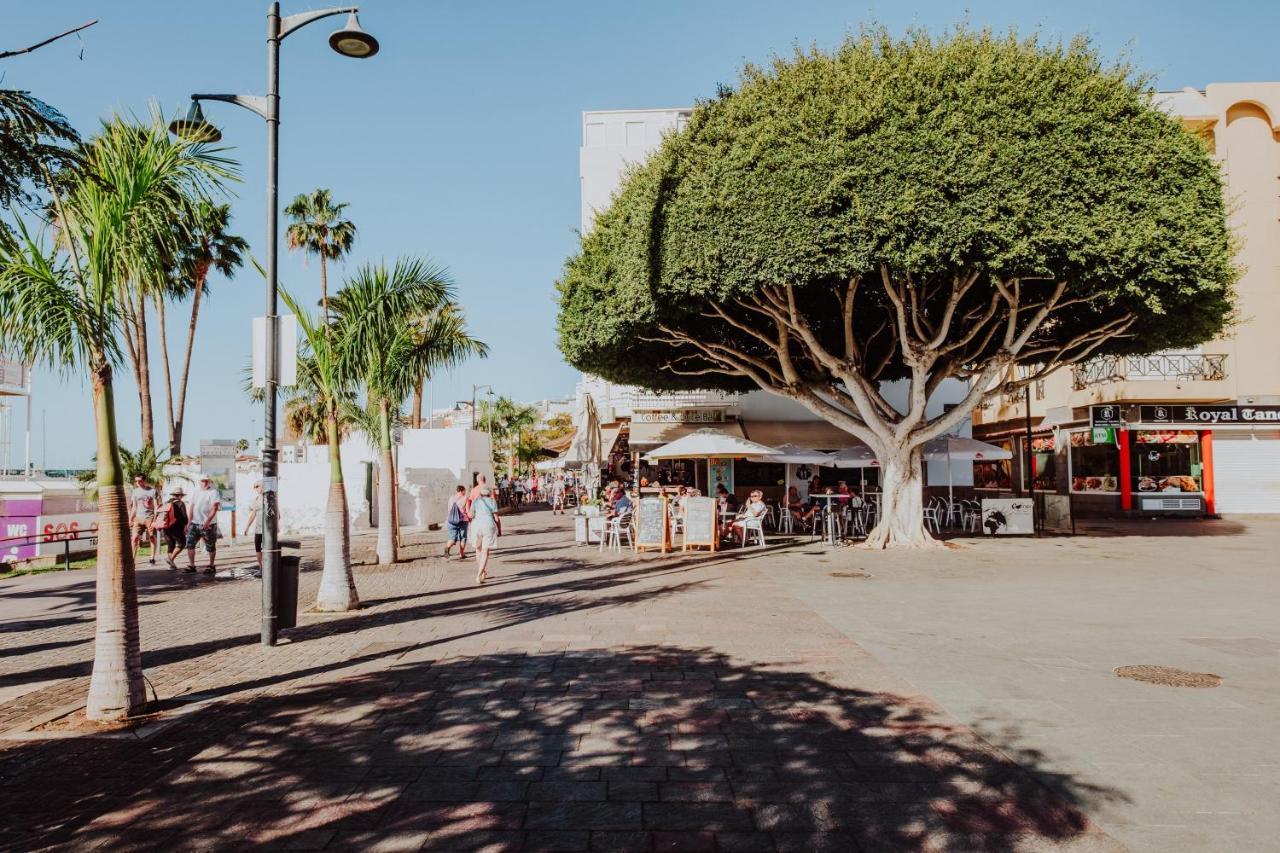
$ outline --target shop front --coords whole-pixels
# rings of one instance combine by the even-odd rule
[[[1109,507],[1123,514],[1152,515],[1214,515],[1223,510],[1218,498],[1224,492],[1230,512],[1280,512],[1280,430],[1280,406],[1251,406],[1232,404],[1153,403],[1132,405],[1116,404],[1090,407],[1089,427],[1069,429],[1068,476],[1071,494],[1080,500],[1083,510],[1104,510]],[[1229,464],[1219,471],[1214,461],[1220,449]],[[1252,450],[1252,466],[1242,460],[1241,448]]]

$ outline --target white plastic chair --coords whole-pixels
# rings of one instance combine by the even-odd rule
[[[926,528],[932,528],[933,532],[940,535],[940,530],[939,511],[936,504],[932,503],[923,509],[923,522]]]
[[[600,549],[602,553],[606,547],[613,551],[622,551],[622,537],[626,538],[628,547],[634,547],[631,529],[631,513],[627,511],[606,522],[605,534],[601,537]]]
[[[779,505],[779,517],[776,530],[780,533],[793,534],[794,517],[790,507]]]
[[[758,547],[762,548],[766,547],[766,542],[763,524],[764,516],[757,518],[746,517],[737,523],[741,525],[742,542],[741,547],[745,548],[750,538],[752,532],[756,533],[758,537]]]

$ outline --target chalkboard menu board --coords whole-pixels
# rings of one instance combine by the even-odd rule
[[[716,525],[717,503],[712,497],[696,497],[686,498],[684,503],[685,511],[683,548],[687,549],[691,546],[705,546],[716,547]]]
[[[668,545],[668,524],[665,498],[657,497],[646,497],[639,500],[636,518],[636,549],[641,550],[650,548],[666,550]]]

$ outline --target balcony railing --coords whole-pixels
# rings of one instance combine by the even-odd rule
[[[1227,356],[1223,354],[1174,353],[1134,356],[1107,356],[1095,359],[1073,368],[1073,390],[1082,390],[1090,386],[1121,381],[1218,381],[1226,378],[1225,364]]]
[[[742,395],[736,393],[711,390],[700,390],[668,393],[655,393],[637,392],[626,395],[616,402],[623,407],[633,410],[659,409],[667,410],[701,406],[730,406],[736,404]]]

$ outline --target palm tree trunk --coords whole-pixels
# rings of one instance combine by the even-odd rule
[[[195,334],[202,293],[207,272],[207,267],[202,267],[197,272],[191,313],[189,322],[184,359],[180,378],[176,408],[173,444],[175,449],[173,453],[180,453],[184,422],[185,402]]]
[[[136,346],[138,357],[140,414],[141,422],[141,443],[143,447],[155,448],[154,421],[150,382],[149,353],[146,317],[147,306],[145,298],[139,293],[137,299],[137,342]]]
[[[95,654],[85,714],[91,720],[113,720],[135,715],[142,709],[146,699],[141,657],[135,570],[129,535],[123,473],[118,455],[111,368],[105,364],[95,372],[93,387],[97,441],[97,473],[99,520],[96,578]]]
[[[324,560],[316,606],[316,610],[338,612],[359,609],[359,601],[350,560],[349,514],[345,491],[345,484],[341,466],[340,441],[336,415],[330,414],[325,421],[330,465],[330,482],[325,515]]]
[[[168,433],[169,437],[169,456],[176,456],[181,453],[176,440],[172,379],[170,363],[168,352],[165,302],[163,294],[157,291],[155,297],[161,347],[161,357],[164,379],[164,385]]]
[[[394,564],[398,558],[393,527],[396,523],[394,504],[394,465],[391,447],[390,407],[386,399],[379,402],[379,430],[380,462],[378,489],[378,526],[376,551],[379,565]]]
[[[320,269],[322,293],[322,313],[325,325],[326,333],[328,333],[329,313],[327,298],[327,270],[326,261],[323,246],[319,255],[320,259]]]
[[[422,427],[422,409],[426,374],[424,373],[417,378],[414,389],[412,400],[412,405],[410,419],[410,423],[413,428],[417,429]]]

